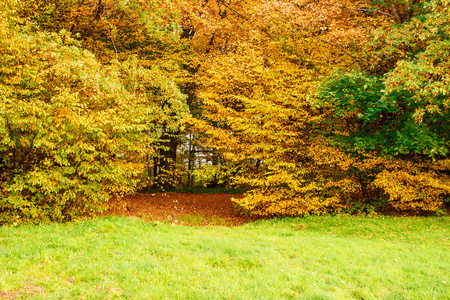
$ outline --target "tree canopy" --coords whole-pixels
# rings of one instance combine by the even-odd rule
[[[267,216],[291,216],[336,212],[371,213],[387,211],[442,212],[450,205],[449,114],[450,64],[450,2],[443,0],[328,1],[284,0],[261,1],[239,0],[90,1],[70,0],[41,1],[9,0],[1,4],[0,33],[0,171],[0,223],[23,221],[66,220],[88,216],[104,209],[110,197],[123,195],[144,188],[196,185],[217,185],[246,188],[245,197],[234,201],[251,213]]]

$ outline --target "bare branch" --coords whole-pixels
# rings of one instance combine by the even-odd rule
[[[393,15],[379,10],[368,8],[356,8],[348,7],[340,4],[336,4],[335,3],[331,4],[324,4],[326,5],[335,6],[346,9],[351,10],[364,12],[369,13],[377,13],[389,16],[390,17],[395,19],[397,18]]]
[[[229,9],[233,12],[238,16],[243,19],[247,21],[249,21],[249,19],[245,16],[238,12],[227,4],[222,0],[218,0],[217,2],[223,5]]]
[[[340,45],[323,39],[313,34],[312,34],[292,33],[291,34],[295,35],[299,35],[305,38],[311,38],[317,41],[328,44],[329,45],[339,49],[347,55],[357,61],[366,63],[372,65],[373,65],[373,63],[369,61],[365,60],[354,55],[347,51],[344,47]],[[301,30],[305,30],[303,27],[298,24],[294,24]],[[311,30],[306,30],[307,32],[311,32]]]
[[[363,62],[368,64],[373,65],[373,63],[369,61],[365,60],[353,55],[349,52],[342,46],[338,44],[336,44],[320,38],[316,36],[310,35],[303,35],[304,37],[308,37],[316,40],[320,42],[325,43],[334,47],[338,48],[342,51],[347,55],[356,60],[360,62]]]
[[[399,22],[399,24],[402,23],[402,20],[398,12],[397,7],[393,4],[391,4],[391,8],[394,14],[394,17],[398,24]]]

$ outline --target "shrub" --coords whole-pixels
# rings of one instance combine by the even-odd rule
[[[106,208],[105,201],[113,195],[119,195],[132,191],[136,183],[137,177],[143,170],[142,158],[152,149],[147,146],[157,142],[159,135],[158,122],[167,122],[167,118],[150,90],[158,89],[158,95],[175,102],[182,97],[177,88],[170,80],[161,77],[157,69],[151,70],[138,67],[136,62],[132,60],[122,63],[117,62],[107,66],[100,64],[92,53],[81,49],[67,32],[52,34],[40,32],[30,25],[25,25],[23,20],[16,21],[4,10],[0,15],[0,122],[0,224],[25,221],[62,221],[89,216]]]

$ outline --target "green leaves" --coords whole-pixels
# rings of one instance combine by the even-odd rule
[[[323,81],[312,104],[317,107],[326,106],[332,109],[335,117],[356,117],[366,122],[371,122],[375,115],[384,110],[395,109],[388,102],[381,99],[381,91],[384,86],[380,79],[375,76],[368,76],[357,72],[351,73],[346,73],[338,72]]]
[[[404,23],[378,29],[378,39],[367,45],[367,52],[381,56],[387,55],[369,75],[361,70],[356,70],[351,73],[338,72],[324,80],[319,87],[314,104],[329,111],[334,117],[326,121],[336,126],[328,134],[330,143],[357,159],[355,170],[360,173],[358,180],[364,174],[368,174],[367,180],[361,186],[378,195],[382,193],[389,198],[389,205],[400,210],[409,209],[413,210],[438,211],[444,204],[443,200],[448,196],[448,168],[439,166],[448,158],[450,137],[449,92],[450,85],[449,40],[450,2],[436,0],[427,2],[413,13],[414,17],[410,20],[404,19]],[[373,160],[374,156],[379,158],[377,162]]]
[[[414,18],[408,23],[400,26],[405,34],[420,36],[421,44],[412,45],[410,51],[418,52],[409,59],[403,59],[397,62],[394,68],[383,76],[374,75],[370,76],[360,72],[348,73],[337,73],[323,82],[318,94],[317,105],[331,107],[335,116],[351,121],[357,127],[347,128],[351,133],[347,142],[355,145],[361,151],[375,150],[384,155],[415,154],[422,154],[434,157],[447,154],[448,134],[450,128],[449,117],[449,94],[450,79],[448,75],[450,70],[449,57],[450,44],[445,33],[449,31],[448,21],[450,13],[449,5],[444,3],[440,6],[436,6],[436,1],[431,1],[427,7],[429,10],[424,14],[425,18]],[[404,43],[403,37],[399,37],[399,43]],[[420,45],[420,52],[415,50]]]

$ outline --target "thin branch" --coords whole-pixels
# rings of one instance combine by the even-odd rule
[[[247,21],[249,21],[249,19],[245,16],[240,13],[231,7],[222,0],[218,0],[217,2],[223,5],[229,9],[233,12],[238,16],[241,18],[242,18]]]
[[[105,7],[109,7],[107,8],[111,7],[120,2],[121,1],[117,1],[107,4],[105,4]]]
[[[354,55],[347,51],[344,47],[340,45],[323,39],[312,34],[292,33],[291,34],[295,35],[299,35],[305,38],[310,38],[315,39],[315,40],[329,45],[339,49],[345,53],[347,55],[357,61],[366,63],[372,65],[373,65],[373,63],[369,61],[365,60]],[[300,30],[305,30],[299,24],[295,24]]]
[[[291,33],[291,34],[295,35],[299,35],[305,38],[311,38],[316,40],[317,41],[328,44],[329,45],[337,48],[344,52],[345,54],[358,61],[373,65],[373,63],[369,61],[360,58],[354,55],[349,52],[342,46],[328,41],[318,37],[311,34]],[[232,8],[222,0],[218,0],[218,4],[219,3],[227,7],[239,17],[247,21],[250,21],[250,19],[243,15],[238,12]],[[390,16],[394,18],[396,18],[394,16],[384,12],[375,10],[350,8],[342,5],[336,4],[330,4],[349,9],[368,11],[372,12],[376,12]],[[273,36],[266,30],[262,28],[259,29],[269,37]],[[295,25],[299,26],[298,24]]]
[[[222,0],[218,0],[218,4],[219,3],[223,5],[229,9],[239,17],[245,20],[246,21],[252,21],[249,18],[243,15],[231,7]],[[260,28],[261,31],[269,37],[273,37],[272,36],[266,29],[262,28]]]
[[[118,59],[118,51],[116,47],[116,45],[114,41],[114,38],[111,38],[111,40],[113,44],[115,51],[115,55],[117,61]]]
[[[393,15],[379,10],[367,8],[356,8],[348,7],[340,4],[336,4],[334,3],[332,4],[326,4],[324,5],[336,6],[340,8],[342,8],[350,10],[359,11],[369,13],[377,13],[381,14],[386,15],[395,19],[397,18]]]
[[[336,44],[320,38],[316,36],[310,35],[303,35],[301,36],[312,38],[323,43],[325,43],[334,47],[338,48],[346,54],[352,58],[358,61],[367,63],[368,64],[373,65],[373,63],[369,61],[362,59],[356,56],[355,56],[349,52],[342,46],[338,44]]]

